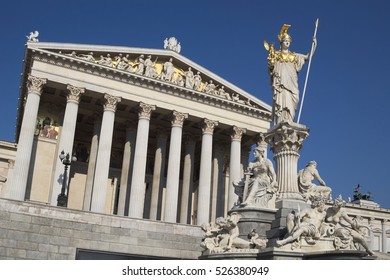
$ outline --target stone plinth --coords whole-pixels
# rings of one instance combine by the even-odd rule
[[[298,172],[297,167],[298,160],[300,156],[298,152],[302,147],[303,141],[309,136],[309,130],[306,126],[294,123],[290,123],[284,122],[285,123],[280,123],[268,130],[265,136],[265,140],[269,145],[274,154],[274,159],[276,163],[276,168],[277,180],[279,187],[279,195],[278,200],[287,199],[303,200],[302,196],[299,191],[297,177]]]
[[[248,239],[248,235],[254,228],[259,235],[263,239],[267,238],[267,233],[271,228],[272,223],[275,218],[276,209],[272,209],[249,207],[245,207],[243,208],[235,208],[228,213],[229,215],[233,212],[240,214],[240,219],[238,223],[239,230],[240,234],[239,237],[244,239]]]

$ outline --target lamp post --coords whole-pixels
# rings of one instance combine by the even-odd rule
[[[64,151],[63,150],[59,156],[60,161],[64,164],[64,171],[62,185],[61,192],[58,196],[57,201],[57,206],[63,207],[67,207],[69,191],[69,187],[67,188],[66,189],[68,178],[68,169],[71,164],[72,161],[76,161],[77,159],[74,155],[71,160],[69,153],[66,153],[66,156]]]

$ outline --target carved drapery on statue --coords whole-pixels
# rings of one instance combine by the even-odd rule
[[[271,161],[264,157],[265,150],[259,146],[254,149],[254,155],[255,159],[249,163],[248,169],[245,173],[245,177],[238,181],[232,183],[239,198],[239,207],[245,207],[247,206],[254,207],[268,208],[268,203],[272,198],[278,189],[275,172]]]

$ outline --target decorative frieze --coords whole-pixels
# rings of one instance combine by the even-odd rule
[[[171,122],[172,126],[177,126],[182,127],[185,119],[188,118],[188,113],[181,113],[177,111],[173,111],[172,113],[172,117]]]
[[[215,91],[206,92],[206,88],[210,88],[204,77],[202,82],[202,74],[198,71],[193,75],[194,83],[193,89],[185,88],[185,75],[184,70],[173,65],[165,67],[165,63],[170,61],[156,61],[154,66],[157,71],[157,75],[154,79],[154,83],[145,83],[145,79],[151,78],[144,75],[135,75],[140,64],[138,58],[131,54],[121,54],[113,56],[121,58],[119,64],[117,59],[113,59],[111,65],[105,66],[97,63],[102,58],[93,58],[93,54],[89,53],[82,53],[78,54],[74,52],[68,54],[62,53],[55,55],[51,52],[43,50],[39,50],[39,52],[33,51],[35,60],[57,65],[61,67],[73,69],[106,78],[115,80],[158,91],[192,100],[198,102],[233,111],[237,113],[254,117],[264,120],[271,120],[271,113],[257,104],[252,103],[249,99],[237,93],[225,93],[226,88],[219,84],[215,84]],[[164,77],[167,71],[171,73],[173,68],[174,74],[168,84]],[[123,70],[123,63],[127,64],[126,70]],[[81,59],[85,63],[80,63]],[[100,67],[95,67],[96,63]],[[68,60],[64,59],[68,56]],[[190,74],[189,78],[192,79]],[[168,85],[169,83],[174,86]],[[131,60],[132,58],[137,60]]]
[[[29,74],[27,84],[28,93],[35,93],[39,95],[41,95],[43,88],[43,86],[47,83],[47,79],[43,78],[36,77]]]
[[[105,93],[104,97],[106,100],[106,101],[104,105],[104,109],[106,112],[106,110],[115,112],[117,104],[121,101],[121,97],[117,97],[112,95],[106,94]]]
[[[85,92],[85,88],[76,87],[68,84],[67,87],[68,91],[67,100],[69,102],[73,102],[78,104],[80,99],[82,93],[83,94]]]

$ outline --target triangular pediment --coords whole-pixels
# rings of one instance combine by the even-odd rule
[[[171,50],[161,49],[134,48],[97,45],[72,44],[56,43],[33,42],[28,42],[27,46],[29,51],[35,52],[40,51],[66,59],[79,61],[85,64],[89,64],[93,67],[109,68],[112,70],[131,75],[140,76],[143,78],[150,79],[169,84],[170,86],[183,88],[187,90],[203,93],[208,98],[215,98],[225,102],[238,104],[245,107],[260,110],[266,115],[270,114],[271,109],[269,105],[260,100],[248,93],[178,53]]]

